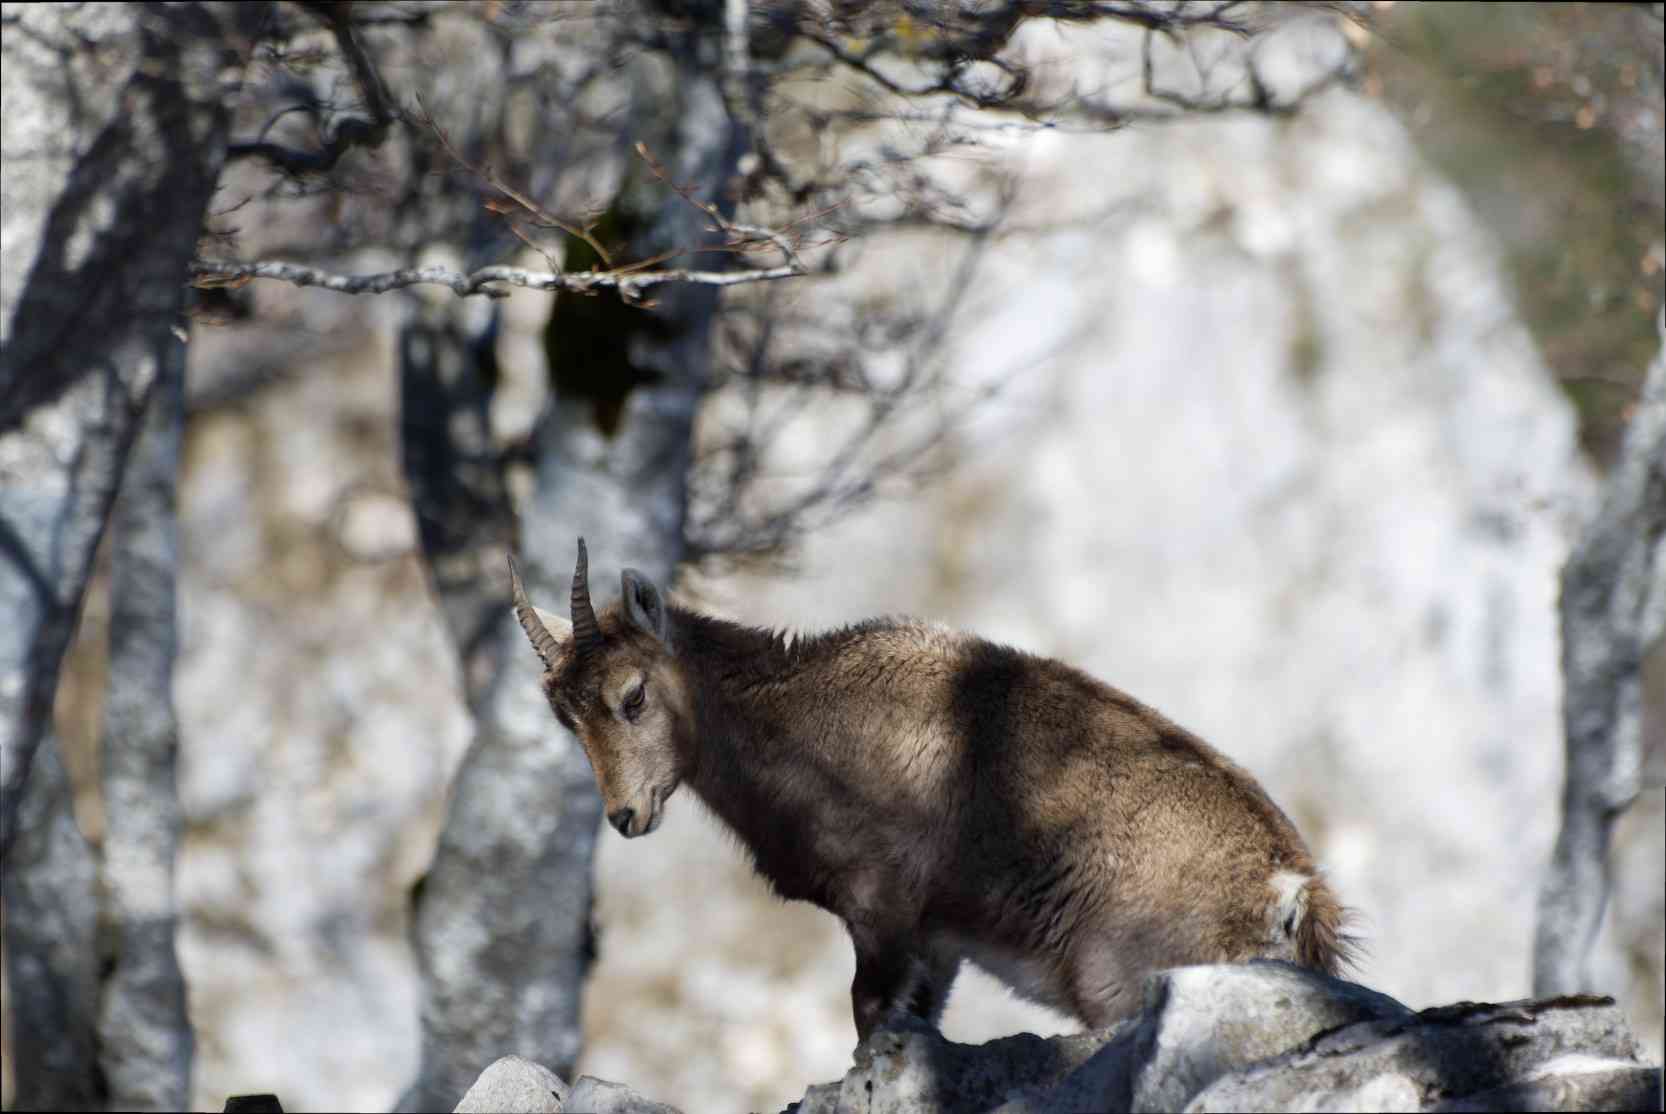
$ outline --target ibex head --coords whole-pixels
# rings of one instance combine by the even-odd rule
[[[609,821],[626,838],[646,834],[659,826],[665,802],[681,781],[691,730],[685,681],[671,652],[670,616],[658,588],[634,569],[623,570],[623,600],[598,616],[590,600],[585,543],[580,539],[572,589],[570,622],[530,606],[512,557],[509,562],[515,614],[544,665],[542,686],[555,716],[579,738],[593,767]]]

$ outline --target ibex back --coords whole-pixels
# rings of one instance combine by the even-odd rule
[[[758,870],[783,898],[809,900],[842,919],[855,945],[853,1011],[860,1040],[893,1013],[908,1012],[936,1023],[960,963],[968,957],[1026,996],[1100,1028],[1136,1010],[1146,974],[1171,966],[1279,957],[1332,973],[1349,958],[1343,913],[1292,824],[1246,772],[1151,708],[1069,666],[931,625],[884,619],[794,640],[670,606],[656,587],[631,569],[623,572],[623,600],[597,615],[591,603],[581,539],[569,622],[532,608],[511,563],[515,610],[545,668],[542,685],[556,717],[577,734],[594,768],[610,822],[626,838],[653,832],[674,789],[685,782],[747,846]]]

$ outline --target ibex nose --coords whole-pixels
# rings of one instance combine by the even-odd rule
[[[631,833],[629,829],[634,816],[634,809],[626,807],[617,810],[609,815],[609,821],[620,834],[629,837]]]

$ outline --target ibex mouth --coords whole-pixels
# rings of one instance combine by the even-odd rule
[[[645,835],[652,833],[660,824],[664,815],[664,804],[673,787],[661,787],[652,791],[650,795],[650,805],[648,816],[640,834]]]

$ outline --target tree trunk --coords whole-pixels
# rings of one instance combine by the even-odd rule
[[[21,802],[17,838],[0,874],[5,910],[5,950],[10,993],[9,1032],[15,1083],[12,1107],[18,1110],[90,1110],[103,1108],[107,1091],[99,1069],[95,1028],[98,995],[96,863],[73,815],[73,793],[50,733],[37,755],[30,791]]]
[[[176,783],[178,727],[171,695],[176,651],[176,582],[180,564],[176,497],[184,421],[184,343],[175,343],[163,367],[112,518],[108,676],[104,714],[102,785],[107,819],[102,851],[102,983],[98,1032],[100,1062],[112,1109],[175,1111],[188,1107],[193,1040],[175,945],[177,914],[174,879],[182,819]]]
[[[428,577],[460,660],[467,706],[476,715],[499,666],[501,616],[510,601],[502,556],[513,542],[515,524],[502,461],[495,452],[488,409],[496,376],[494,348],[499,320],[495,310],[484,331],[469,328],[470,305],[453,299],[438,303],[410,296],[411,310],[400,332],[400,440],[403,471],[410,494]]]
[[[4,82],[5,250],[0,263],[0,611],[0,823],[0,848],[18,1107],[88,1109],[106,1099],[96,1039],[100,980],[94,859],[73,819],[69,784],[50,740],[50,719],[61,660],[72,636],[91,567],[136,435],[162,369],[182,359],[176,331],[184,304],[186,271],[224,155],[228,125],[222,87],[230,32],[256,27],[266,4],[46,5],[10,8],[0,35],[0,81]],[[171,814],[171,801],[144,803],[145,817],[116,817],[126,797],[107,810],[124,843],[133,825]],[[171,630],[134,629],[131,644],[171,638]],[[180,1024],[183,1016],[164,1008],[161,1025]],[[118,1052],[111,1064],[125,1075],[131,1060]],[[189,1035],[172,1032],[166,1042],[176,1049]],[[160,1102],[183,1102],[176,1086]]]
[[[186,270],[224,154],[227,126],[220,85],[225,42],[220,21],[258,20],[263,5],[19,6],[3,30],[7,241],[0,300],[0,607],[9,620],[0,626],[0,859],[10,846],[34,752],[47,727],[60,662],[70,638],[90,568],[137,427],[184,304]]]
[[[478,735],[463,762],[432,867],[413,897],[413,933],[424,982],[420,1076],[400,1101],[401,1110],[449,1109],[487,1065],[503,1054],[520,1054],[568,1075],[580,1051],[582,983],[593,957],[591,864],[601,811],[593,773],[577,740],[558,725],[541,696],[538,664],[509,608],[502,552],[493,576],[497,672],[478,695]],[[668,585],[681,557],[695,414],[708,381],[717,291],[708,287],[662,288],[653,310],[623,306],[609,296],[559,298],[548,333],[554,401],[535,431],[536,483],[521,519],[520,561],[529,592],[551,610],[565,608],[578,536],[588,540],[599,602],[607,599],[607,572],[629,565]],[[675,65],[634,85],[636,130],[698,198],[722,205],[745,138],[723,110],[715,68],[695,64],[693,40]],[[629,239],[632,259],[708,242],[710,217],[647,178],[635,161],[619,198],[613,216],[639,231]],[[441,426],[405,418],[405,430]]]
[[[1534,962],[1534,995],[1545,996],[1594,990],[1587,962],[1600,928],[1610,886],[1609,843],[1613,823],[1643,788],[1642,667],[1651,647],[1666,635],[1666,316],[1661,322],[1663,349],[1651,368],[1597,517],[1590,523],[1563,571],[1561,607],[1566,764],[1562,824],[1539,897]]]

